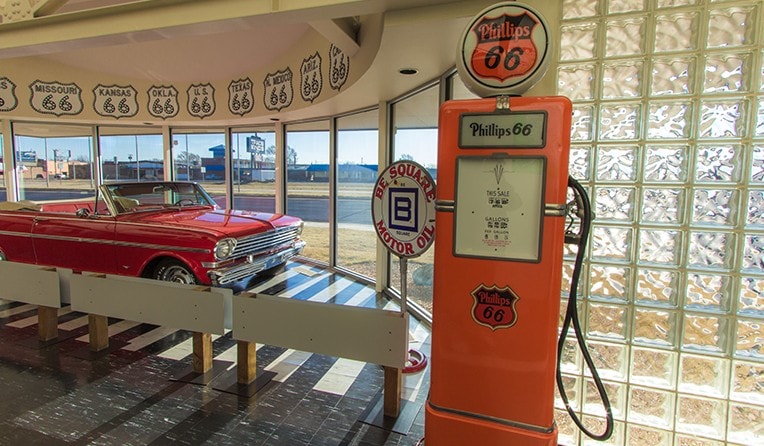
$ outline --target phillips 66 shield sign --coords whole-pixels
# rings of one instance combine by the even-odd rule
[[[412,161],[397,161],[386,168],[378,177],[372,198],[372,214],[374,226],[379,238],[390,252],[399,257],[407,258],[419,256],[427,250],[434,240],[435,230],[435,184],[427,169]]]
[[[473,299],[472,314],[473,320],[480,325],[485,326],[494,330],[512,327],[517,321],[517,314],[515,310],[515,305],[519,298],[515,292],[509,286],[499,287],[495,285],[489,287],[483,284],[481,284],[472,291],[471,295]]]
[[[480,12],[470,23],[464,31],[460,40],[457,55],[457,68],[462,79],[468,88],[481,97],[524,93],[543,76],[550,61],[550,49],[551,41],[547,26],[542,16],[533,9],[518,2],[504,2],[492,6]]]

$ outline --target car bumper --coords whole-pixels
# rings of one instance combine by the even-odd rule
[[[301,253],[305,245],[305,241],[298,241],[291,247],[272,254],[268,254],[256,257],[229,267],[213,269],[208,272],[210,278],[213,285],[225,287],[251,277],[262,271],[269,269],[285,262],[290,258]]]

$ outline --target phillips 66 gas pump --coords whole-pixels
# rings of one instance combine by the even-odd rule
[[[457,445],[557,445],[557,431],[554,419],[555,376],[568,178],[568,156],[570,140],[571,102],[565,97],[518,97],[543,75],[549,58],[550,37],[544,20],[534,9],[516,2],[506,2],[485,9],[467,26],[460,43],[457,66],[462,79],[471,90],[485,99],[448,101],[441,106],[439,121],[438,171],[432,340],[430,392],[426,406],[425,441],[428,446]]]

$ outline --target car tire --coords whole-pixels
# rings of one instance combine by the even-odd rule
[[[179,261],[172,259],[167,259],[159,263],[153,274],[153,278],[157,280],[194,285],[198,283],[195,275],[186,265]]]

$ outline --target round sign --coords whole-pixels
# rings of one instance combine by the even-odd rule
[[[372,217],[376,233],[387,249],[398,257],[410,258],[419,256],[427,250],[434,240],[435,230],[435,183],[427,170],[415,162],[403,160],[389,165],[379,176],[375,184],[372,199]]]
[[[466,87],[480,97],[503,95],[520,95],[534,85],[545,73],[551,58],[549,29],[543,17],[529,6],[514,1],[498,3],[483,10],[466,27],[459,42],[456,62],[458,72]]]

